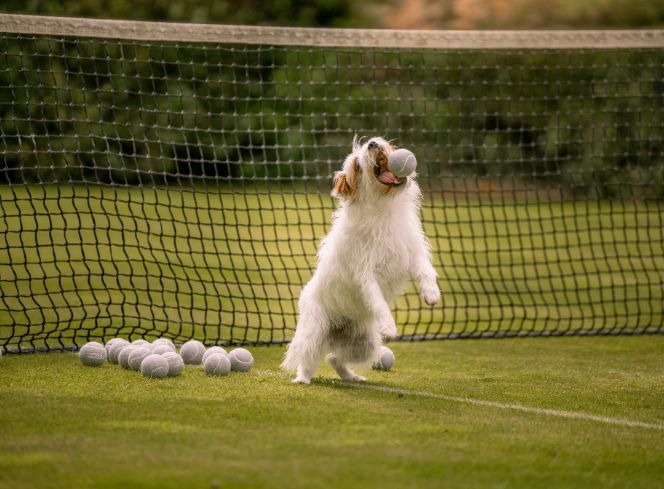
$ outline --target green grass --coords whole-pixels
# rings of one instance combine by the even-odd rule
[[[0,331],[0,345],[34,347],[79,344],[90,338],[124,335],[167,335],[181,342],[193,336],[213,342],[282,341],[290,339],[296,320],[296,306],[300,288],[311,277],[317,244],[328,229],[334,204],[329,196],[290,186],[275,188],[257,185],[247,188],[217,187],[157,189],[91,186],[0,186],[0,272],[3,292],[0,302],[0,323],[13,326]],[[423,307],[413,284],[393,308],[403,335],[464,334],[597,331],[662,331],[664,304],[664,215],[662,206],[651,202],[547,201],[545,195],[516,202],[489,194],[470,199],[458,194],[442,195],[426,193],[422,218],[432,244],[444,302],[433,309]]]
[[[664,463],[664,336],[485,340],[392,344],[398,360],[393,372],[369,372],[368,389],[357,389],[335,379],[326,365],[310,387],[295,386],[276,369],[284,350],[279,347],[253,348],[256,364],[251,373],[210,379],[197,367],[188,367],[180,378],[151,380],[113,365],[91,368],[80,365],[75,354],[4,355],[0,361],[0,487],[13,489],[89,487],[178,488],[419,488],[661,488]],[[661,429],[625,426],[463,403],[443,396],[468,398],[654,423]],[[403,389],[409,392],[383,392],[381,388]]]

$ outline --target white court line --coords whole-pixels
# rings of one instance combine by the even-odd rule
[[[510,403],[503,403],[479,399],[452,396],[422,391],[414,391],[391,387],[357,383],[343,382],[344,385],[363,390],[368,390],[398,394],[406,396],[412,396],[439,399],[448,401],[498,409],[511,410],[554,417],[592,421],[601,423],[628,427],[641,428],[651,430],[664,430],[664,424],[658,423],[652,423],[633,420],[595,415],[586,413],[533,407]]]
[[[664,431],[664,424],[595,415],[581,412],[567,411],[527,406],[513,403],[504,403],[479,399],[446,395],[423,391],[415,391],[393,387],[334,380],[333,383],[362,390],[376,391],[403,395],[436,399],[485,407],[507,410],[511,410],[554,417],[591,421],[605,424],[659,431]],[[289,378],[289,374],[264,371],[258,371],[259,375],[268,377]]]

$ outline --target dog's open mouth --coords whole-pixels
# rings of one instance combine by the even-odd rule
[[[407,177],[398,177],[387,168],[387,155],[382,151],[377,154],[374,168],[374,172],[377,179],[381,184],[391,187],[396,187],[402,185],[406,181]]]
[[[376,165],[374,169],[375,175],[379,182],[385,185],[392,186],[400,186],[405,182],[407,177],[398,177],[393,174],[389,169],[385,168],[381,168],[380,166]]]

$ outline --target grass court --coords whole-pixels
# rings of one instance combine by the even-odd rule
[[[283,347],[252,347],[256,363],[251,373],[211,378],[198,367],[187,367],[181,377],[153,380],[109,364],[96,368],[82,366],[74,353],[6,355],[0,359],[0,488],[134,487],[139,488],[428,488],[661,488],[664,462],[664,338],[657,336],[446,341],[390,344],[398,359],[392,372],[369,371],[367,384],[353,385],[335,379],[330,367],[323,366],[311,386],[296,386],[277,368],[284,351]]]

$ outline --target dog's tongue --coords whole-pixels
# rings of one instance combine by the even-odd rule
[[[388,170],[384,171],[379,174],[378,179],[381,183],[388,185],[395,184],[399,183],[400,180],[390,171]]]

